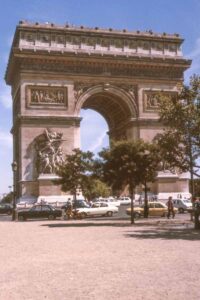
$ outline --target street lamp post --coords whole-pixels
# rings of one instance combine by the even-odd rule
[[[13,207],[12,220],[15,221],[16,217],[16,177],[17,167],[17,163],[15,160],[12,164],[13,178]]]

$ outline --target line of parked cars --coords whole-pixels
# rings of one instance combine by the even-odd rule
[[[78,218],[84,218],[94,216],[105,216],[112,217],[113,215],[114,214],[118,212],[118,207],[102,202],[96,202],[91,205],[91,206],[86,203],[85,201],[81,200],[77,200],[76,203],[72,203],[72,209],[73,215],[77,217]],[[23,209],[18,211],[18,220],[21,221],[25,221],[29,219],[40,219],[47,218],[50,220],[54,220],[61,217],[63,212],[67,210],[67,204],[64,205],[60,208],[55,208],[50,205],[42,204],[38,205],[38,204],[28,209]]]
[[[83,218],[97,216],[106,216],[111,217],[119,211],[119,206],[125,204],[127,205],[131,203],[131,199],[128,197],[122,197],[117,200],[111,197],[106,199],[105,198],[97,199],[89,204],[83,200],[77,200],[76,203],[72,202],[72,210],[78,218]],[[24,221],[28,219],[43,218],[48,218],[49,220],[53,220],[62,216],[63,212],[67,210],[67,203],[60,208],[56,208],[50,205],[46,204],[37,204],[28,209],[18,209],[18,218],[20,221]],[[163,217],[167,215],[167,205],[160,201],[148,201],[149,212],[149,216],[154,216]],[[183,213],[192,210],[192,204],[190,200],[186,199],[173,199],[174,209],[175,213]],[[0,214],[6,214],[11,215],[13,210],[12,205],[8,204],[4,204],[0,203]],[[134,207],[134,215],[137,219],[137,217],[142,217],[144,213],[144,203],[143,205]],[[131,215],[131,209],[130,207],[126,209],[126,215]]]

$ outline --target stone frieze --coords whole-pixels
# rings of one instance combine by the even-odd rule
[[[27,105],[30,106],[44,106],[42,105],[49,106],[66,106],[67,104],[67,88],[65,87],[58,87],[36,86],[35,86],[30,85],[26,87]]]
[[[114,65],[110,66],[109,63],[106,67],[102,64],[91,63],[83,63],[85,64],[79,63],[74,64],[68,63],[57,63],[41,61],[37,62],[36,60],[33,62],[29,61],[25,61],[21,63],[21,70],[47,71],[58,72],[63,72],[66,74],[77,74],[79,75],[84,74],[104,76],[120,76],[149,78],[149,77],[154,78],[164,79],[173,78],[178,79],[182,78],[182,69],[174,67],[172,68],[168,67],[160,69],[152,66],[151,68],[145,68],[145,65],[143,68],[135,66],[118,65],[114,66]]]
[[[171,97],[176,94],[176,92],[160,91],[144,91],[143,94],[143,111],[146,112],[157,112],[159,108],[160,98],[161,94],[168,97],[168,96]]]

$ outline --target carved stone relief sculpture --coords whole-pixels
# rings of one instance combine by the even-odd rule
[[[123,90],[129,94],[135,101],[136,98],[137,90],[136,86],[132,85],[120,84],[115,84],[113,85],[109,83],[102,82],[98,82],[96,85],[101,85],[102,86],[104,91],[108,90],[110,86],[115,86]],[[74,95],[76,100],[78,100],[80,96],[90,88],[95,86],[95,85],[94,83],[93,86],[91,83],[83,82],[75,82],[74,87]]]
[[[55,87],[54,87],[34,86],[28,86],[27,89],[27,100],[28,106],[34,105],[32,106],[39,105],[58,105],[56,106],[63,105],[67,105],[67,89],[65,88],[59,87],[61,88]]]
[[[160,98],[161,94],[164,96],[169,97],[173,97],[178,93],[171,91],[173,92],[167,91],[144,91],[143,96],[143,108],[144,112],[154,112],[158,111],[159,107]]]
[[[37,138],[36,141],[35,145],[36,155],[36,167],[38,174],[54,174],[55,172],[58,168],[64,161],[63,155],[63,151],[61,145],[61,144],[64,140],[62,138],[63,133],[54,132],[49,129],[45,129],[44,133]]]
[[[159,107],[159,93],[157,92],[145,92],[144,95],[143,101],[144,111],[157,111]]]

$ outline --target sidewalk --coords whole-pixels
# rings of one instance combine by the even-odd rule
[[[135,225],[131,225],[129,220],[90,219],[66,221],[62,220],[48,221],[12,222],[0,222],[0,230],[1,234],[0,247],[1,266],[0,271],[0,299],[13,300],[55,300],[59,299],[68,300],[181,300],[200,300],[199,278],[200,262],[199,258],[200,248],[200,233],[190,228],[193,224],[189,221],[151,218],[137,220]]]

